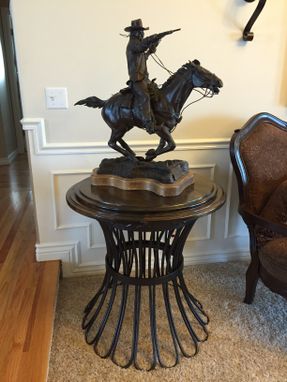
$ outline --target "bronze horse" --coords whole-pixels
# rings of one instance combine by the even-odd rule
[[[151,96],[151,104],[156,123],[155,132],[160,138],[159,146],[155,149],[151,149],[146,152],[146,160],[150,161],[160,154],[174,150],[176,146],[171,133],[181,119],[180,113],[187,99],[194,88],[198,88],[205,89],[205,92],[212,96],[219,93],[219,89],[223,86],[222,82],[217,76],[201,66],[198,60],[184,64],[180,69],[178,69],[159,89],[155,83],[151,82],[151,89],[153,90]],[[141,123],[133,117],[132,98],[132,94],[129,88],[117,93],[105,101],[93,96],[77,102],[76,105],[84,105],[90,107],[102,109],[102,117],[112,130],[111,136],[108,145],[125,156],[135,160],[136,154],[123,139],[124,134],[135,126],[142,128]],[[165,103],[170,102],[175,112],[173,115],[166,112]]]

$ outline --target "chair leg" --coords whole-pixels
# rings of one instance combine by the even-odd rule
[[[255,294],[257,284],[259,277],[259,271],[258,273],[259,267],[259,263],[258,259],[253,258],[247,270],[246,275],[246,290],[245,294],[244,303],[251,304],[253,301]]]
[[[259,260],[257,251],[257,247],[256,238],[253,228],[249,226],[250,240],[250,244],[251,262],[247,270],[246,275],[246,290],[245,294],[244,303],[251,304],[253,301],[255,294],[257,284],[259,277]]]

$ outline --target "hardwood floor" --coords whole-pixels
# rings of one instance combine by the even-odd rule
[[[51,342],[59,273],[59,261],[37,263],[34,256],[36,237],[33,215],[33,204],[27,160],[25,156],[20,156],[9,166],[0,166],[0,382],[41,382],[47,379],[49,355]]]

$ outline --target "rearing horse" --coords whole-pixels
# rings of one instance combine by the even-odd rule
[[[219,89],[223,86],[222,82],[217,76],[201,66],[199,60],[195,60],[185,64],[179,69],[159,88],[152,83],[155,90],[155,94],[151,95],[151,104],[156,122],[155,133],[161,138],[158,147],[147,151],[145,159],[149,161],[161,154],[167,152],[174,150],[176,146],[171,133],[181,119],[180,113],[187,99],[194,88],[200,88],[209,91],[209,97],[219,93]],[[76,105],[83,105],[95,108],[101,108],[104,121],[108,124],[112,131],[108,144],[112,148],[116,150],[125,156],[132,159],[136,159],[136,154],[123,139],[124,134],[135,126],[142,128],[140,121],[136,120],[133,115],[133,110],[132,93],[128,90],[117,93],[105,101],[93,96],[77,102]],[[172,105],[175,112],[174,114],[167,113],[166,102],[168,102]]]

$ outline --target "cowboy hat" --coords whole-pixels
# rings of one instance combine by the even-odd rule
[[[124,30],[127,32],[142,30],[146,30],[150,29],[148,27],[146,28],[143,27],[142,20],[140,19],[136,19],[138,20],[132,20],[131,22],[131,26],[126,27]]]

